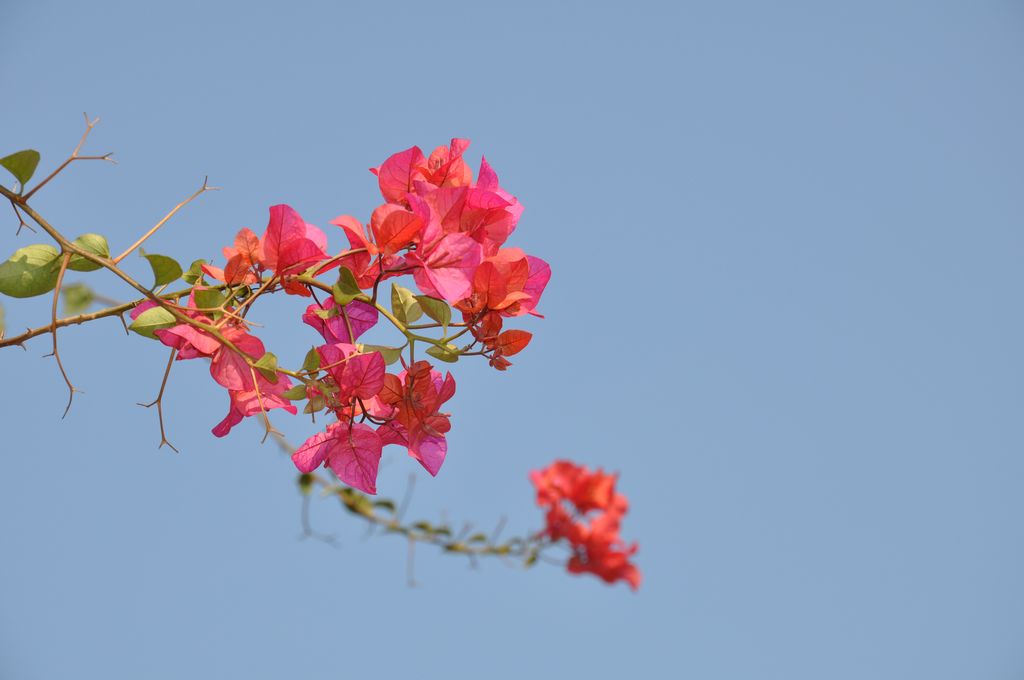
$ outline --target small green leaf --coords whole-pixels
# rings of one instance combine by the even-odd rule
[[[396,511],[396,505],[393,500],[387,499],[381,499],[373,501],[374,507],[383,508],[393,513]]]
[[[303,411],[304,414],[310,414],[318,412],[324,409],[326,405],[325,397],[321,394],[317,394],[311,397],[310,397]]]
[[[105,237],[97,234],[88,233],[78,237],[72,243],[83,250],[98,257],[110,259],[109,246]],[[69,258],[68,269],[81,272],[89,272],[101,269],[102,265],[93,262],[80,255],[74,254]]]
[[[424,521],[420,521],[413,524],[412,528],[429,534],[434,532],[432,525],[428,522]]]
[[[314,478],[312,474],[308,473],[299,474],[298,481],[298,485],[302,494],[307,495],[313,490]]]
[[[152,287],[154,288],[168,284],[176,280],[182,276],[183,270],[179,263],[171,257],[158,254],[149,254],[141,251],[141,255],[148,260],[154,275],[155,281]]]
[[[34,173],[40,160],[40,155],[38,151],[32,150],[22,150],[1,158],[0,159],[0,164],[10,172],[17,180],[20,183],[22,192]]]
[[[538,561],[539,553],[536,549],[532,549],[529,553],[524,562],[524,566],[528,568],[534,565]]]
[[[318,370],[320,366],[320,356],[316,348],[313,348],[307,352],[302,365],[302,370],[308,372],[314,372]]]
[[[392,308],[392,312],[399,321],[404,324],[408,324],[414,322],[422,316],[423,311],[412,292],[396,283],[392,283],[392,292],[391,296]]]
[[[338,304],[343,306],[348,304],[354,299],[362,295],[362,291],[359,287],[355,277],[351,270],[343,266],[339,270],[339,275],[338,280],[332,287],[333,297]]]
[[[336,307],[329,309],[315,309],[314,314],[320,318],[326,320],[330,318],[334,317],[338,315]]]
[[[426,315],[433,320],[442,324],[443,332],[447,334],[448,325],[450,324],[452,316],[451,309],[447,303],[441,300],[431,297],[423,295],[417,295],[415,298]]]
[[[145,337],[156,339],[154,331],[176,325],[178,321],[169,311],[161,307],[154,307],[147,310],[138,316],[129,327],[129,329]]]
[[[181,278],[188,284],[193,285],[198,281],[201,281],[203,277],[202,265],[208,262],[202,258],[197,260],[193,261],[188,270],[182,274]]]
[[[299,383],[280,395],[285,399],[293,401],[306,399],[307,395],[306,384]]]
[[[215,318],[220,316],[223,312],[214,311],[222,306],[226,299],[222,292],[214,288],[197,289],[194,289],[194,295],[196,306],[203,311],[204,314]]]
[[[460,354],[458,348],[450,344],[443,348],[434,344],[427,348],[426,353],[431,356],[441,361],[448,363],[454,363],[458,361]]]
[[[383,359],[388,366],[398,361],[402,355],[402,348],[397,348],[385,346],[361,344],[357,346],[361,353],[366,353],[377,352],[381,354]]]
[[[60,268],[60,255],[54,247],[46,244],[38,244],[19,249],[7,261],[0,265],[0,292],[12,297],[23,298],[45,294],[55,287]]]
[[[482,533],[477,533],[470,536],[466,541],[468,543],[487,543],[488,539],[487,535]]]
[[[62,293],[64,297],[64,313],[70,315],[77,314],[83,312],[90,307],[94,300],[94,294],[91,288],[85,284],[81,283],[74,283],[62,286]]]
[[[253,366],[256,370],[260,372],[262,376],[272,383],[277,383],[278,379],[278,364],[276,355],[270,352],[266,352]]]
[[[373,516],[373,504],[367,496],[351,488],[344,487],[338,490],[338,494],[346,508],[350,511],[354,513],[366,516]]]

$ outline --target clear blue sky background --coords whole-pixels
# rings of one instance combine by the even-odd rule
[[[268,205],[287,201],[317,225],[346,212],[366,217],[378,199],[368,167],[412,143],[429,149],[455,135],[469,137],[527,208],[514,243],[550,260],[554,269],[533,344],[507,374],[460,362],[449,460],[436,480],[395,449],[380,477],[382,494],[400,496],[411,471],[419,476],[411,514],[493,526],[503,514],[515,532],[540,525],[526,473],[561,455],[614,470],[634,504],[623,531],[640,542],[645,583],[638,595],[543,564],[528,572],[419,551],[416,590],[405,586],[405,546],[395,537],[371,537],[327,500],[313,507],[317,528],[337,533],[340,548],[298,539],[300,506],[291,465],[249,422],[223,441],[208,434],[228,405],[200,362],[178,366],[168,392],[168,417],[180,455],[157,449],[156,414],[134,406],[154,396],[166,356],[157,344],[127,337],[113,320],[63,332],[65,361],[84,393],[63,422],[64,391],[44,338],[0,353],[0,541],[0,677],[11,678],[624,677],[831,679],[1007,679],[1024,677],[1024,361],[1022,209],[1024,205],[1024,7],[1015,2],[710,3],[277,3],[271,8],[246,4],[10,1],[0,19],[0,148],[36,147],[51,169],[79,139],[82,110],[104,118],[88,148],[116,152],[120,165],[79,164],[38,196],[37,208],[70,234],[99,230],[122,248],[209,175],[224,191],[201,198],[154,239],[150,249],[180,258],[215,257],[240,226],[264,229]],[[265,307],[266,338],[281,357],[296,363],[316,337],[295,323],[301,304],[292,298]],[[46,320],[45,298],[7,306],[8,325],[17,328]],[[6,209],[0,233],[4,254],[30,242]],[[313,431],[302,419],[276,419],[297,440]],[[97,290],[126,298],[119,282],[93,274]]]

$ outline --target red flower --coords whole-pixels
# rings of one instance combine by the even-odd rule
[[[573,553],[566,566],[571,573],[593,573],[607,582],[626,581],[634,591],[640,586],[641,573],[628,559],[637,552],[638,547],[635,543],[627,546],[619,535],[620,521],[629,508],[625,496],[615,491],[616,476],[601,471],[591,472],[588,468],[560,459],[543,470],[531,472],[530,477],[537,490],[537,504],[547,509],[544,534],[553,541],[566,540]],[[593,512],[597,513],[588,520],[587,515]]]

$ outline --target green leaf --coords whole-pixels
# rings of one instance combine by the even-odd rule
[[[64,313],[70,315],[77,314],[83,312],[90,307],[94,300],[94,294],[91,288],[85,284],[81,283],[74,283],[62,286],[62,293],[64,297]]]
[[[38,151],[32,150],[22,150],[1,158],[0,159],[0,164],[10,172],[19,182],[23,191],[27,183],[33,175],[37,167],[40,160],[40,155]]]
[[[141,255],[148,260],[154,275],[155,281],[152,288],[154,288],[168,284],[176,280],[182,276],[183,270],[180,264],[172,258],[164,255],[141,252]]]
[[[0,265],[0,293],[17,298],[31,297],[47,293],[55,287],[60,268],[60,255],[54,247],[46,244],[38,244],[19,249],[7,261]]]
[[[96,256],[109,259],[110,255],[109,246],[105,237],[97,234],[88,233],[82,235],[75,239],[72,243],[76,246],[87,252]],[[102,268],[102,265],[93,262],[80,255],[75,254],[70,257],[68,265],[68,269],[81,272],[88,272],[95,271]]]
[[[351,488],[344,487],[338,490],[338,494],[346,508],[350,511],[354,513],[366,516],[371,516],[374,514],[373,509],[373,504],[367,496]]]
[[[197,260],[193,261],[188,270],[182,274],[181,278],[188,284],[193,285],[198,281],[201,281],[203,277],[202,265],[208,262],[202,258]]]
[[[204,311],[202,313],[215,318],[221,316],[222,312],[218,312],[212,311],[222,306],[226,299],[220,290],[213,288],[207,288],[205,289],[194,289],[194,295],[196,306]]]
[[[271,352],[266,352],[253,366],[256,370],[260,372],[262,376],[272,383],[277,383],[278,379],[277,371],[278,367],[277,357]]]
[[[154,331],[161,329],[170,327],[178,323],[177,319],[167,310],[161,307],[154,307],[147,310],[138,316],[128,328],[145,337],[156,339]]]
[[[387,365],[393,364],[399,360],[402,355],[402,348],[398,348],[385,346],[361,344],[357,346],[361,353],[366,353],[377,352],[381,354],[383,359]]]
[[[458,348],[453,345],[448,345],[444,348],[432,344],[426,351],[427,354],[441,361],[448,363],[454,363],[458,361],[460,354]]]
[[[333,297],[338,304],[343,306],[348,304],[354,299],[363,295],[362,291],[359,287],[355,277],[351,270],[343,266],[339,270],[339,275],[338,280],[332,287]]]
[[[318,370],[320,366],[320,356],[316,348],[313,348],[307,352],[302,365],[302,370],[308,372],[313,372]]]
[[[443,332],[447,335],[448,326],[451,321],[452,315],[451,309],[447,303],[441,300],[431,297],[423,295],[417,295],[415,298],[426,315],[433,320],[441,324],[443,328]]]
[[[412,528],[429,534],[434,533],[434,529],[430,523],[425,521],[420,521],[413,524]]]
[[[293,401],[306,399],[307,395],[306,384],[299,383],[281,394],[282,398]]]
[[[307,495],[312,491],[314,483],[314,478],[312,474],[308,473],[304,473],[298,476],[298,485],[302,494]]]
[[[488,538],[486,534],[481,533],[477,533],[470,536],[466,541],[468,543],[484,543],[488,542]]]
[[[412,292],[396,283],[392,282],[392,289],[391,297],[392,307],[392,312],[399,321],[404,324],[408,324],[414,322],[422,316],[423,311]]]
[[[381,499],[373,501],[374,507],[386,509],[392,513],[396,512],[396,505],[393,500],[387,499]]]

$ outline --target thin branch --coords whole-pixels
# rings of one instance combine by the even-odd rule
[[[164,420],[162,409],[162,400],[173,364],[178,352],[178,348],[172,348],[164,374],[161,383],[158,394],[154,401],[149,403],[138,403],[139,406],[149,408],[155,405],[157,408],[161,440],[158,449],[165,444],[176,453],[179,453],[178,449],[169,441],[166,435]]]
[[[99,116],[91,121],[87,114],[83,113],[86,123],[86,128],[78,144],[70,156],[59,166],[31,190],[24,194],[23,199],[26,201],[40,189],[48,183],[74,161],[79,160],[104,160],[116,164],[115,160],[111,158],[112,153],[109,153],[97,156],[80,156],[78,155],[92,129],[100,122]]]
[[[11,204],[15,214],[19,221],[19,225],[16,232],[16,236],[20,235],[20,231],[21,231],[23,227],[29,229],[30,232],[36,233],[34,228],[24,220],[19,211],[16,204],[12,202]]]
[[[60,294],[64,275],[66,271],[72,254],[65,251],[63,255],[54,290],[51,314],[51,320],[50,332],[52,336],[52,350],[51,355],[55,358],[62,376],[69,390],[69,399],[61,419],[66,417],[72,403],[74,394],[77,390],[71,382],[63,365],[59,351],[57,337],[57,312]]]
[[[75,325],[102,318],[119,315],[129,311],[137,305],[139,300],[94,312],[63,318],[44,326],[29,330],[19,335],[0,340],[0,347],[12,345],[20,345],[25,341],[40,335],[52,332],[54,328],[61,328],[66,326]]]
[[[163,218],[125,251],[112,260],[113,264],[117,264],[133,251],[140,246],[178,212],[182,208],[199,196],[207,191],[217,190],[219,187],[210,187],[207,182],[208,178],[204,178],[202,186],[186,199],[180,202]]]

